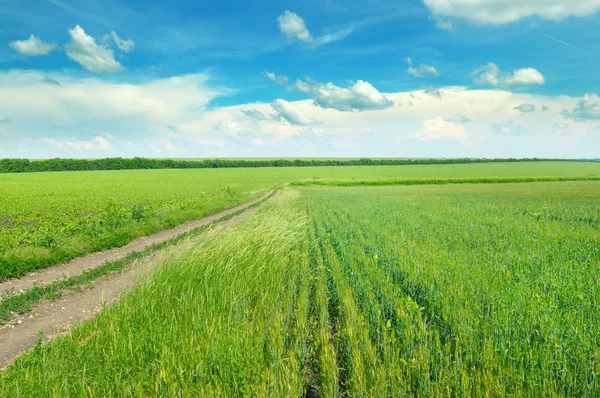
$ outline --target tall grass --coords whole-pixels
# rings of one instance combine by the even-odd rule
[[[419,396],[512,396],[535,397],[562,396],[594,397],[600,394],[598,337],[600,333],[600,317],[595,307],[600,297],[600,280],[597,276],[597,266],[600,262],[600,204],[600,184],[593,182],[583,183],[550,183],[525,185],[373,188],[307,189],[302,191],[308,199],[324,266],[331,273],[330,294],[335,304],[331,307],[339,322],[335,335],[340,371],[346,372],[341,389],[350,396],[414,395]]]
[[[307,254],[302,248],[305,219],[301,212],[285,206],[273,206],[246,220],[237,227],[205,240],[203,244],[184,253],[167,253],[162,258],[164,264],[156,274],[122,299],[118,304],[105,310],[96,318],[39,350],[20,358],[16,364],[1,376],[0,396],[182,396],[300,396],[304,390],[304,365],[308,355],[307,342],[310,283]]]
[[[596,307],[600,299],[600,229],[600,182],[563,182],[559,183],[289,189],[273,203],[232,230],[210,237],[186,252],[165,254],[164,265],[155,275],[96,318],[49,345],[36,348],[0,376],[0,396],[273,396],[588,397],[600,396],[600,318]]]

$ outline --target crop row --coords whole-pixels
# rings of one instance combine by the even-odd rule
[[[165,254],[158,272],[100,316],[52,343],[25,356],[0,376],[0,394],[15,396],[142,396],[146,395],[185,396],[501,396],[530,397],[565,396],[594,397],[600,393],[600,321],[596,306],[600,299],[600,253],[598,224],[600,187],[598,181],[499,185],[288,189],[260,212],[219,235],[207,234],[200,245]]]

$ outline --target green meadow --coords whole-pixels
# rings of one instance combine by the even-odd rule
[[[288,187],[262,209],[228,230],[204,232],[202,242],[162,254],[159,269],[100,315],[50,343],[33,349],[0,375],[0,396],[274,396],[581,397],[600,396],[600,317],[596,308],[600,298],[600,181],[555,182],[348,187]],[[133,172],[107,172],[93,201],[125,200],[122,209],[153,199],[152,206],[184,200],[183,186],[191,196],[196,184],[216,184],[230,203],[242,201],[271,187],[313,178],[348,180],[348,169],[192,170]],[[486,164],[353,169],[352,178],[373,179],[598,176],[598,164],[506,165]],[[87,173],[58,173],[45,180],[39,175],[10,176],[12,183],[34,192],[54,179],[62,181],[57,189],[77,191],[68,181],[83,183]],[[171,189],[150,189],[157,180]],[[52,209],[52,201],[38,203]]]
[[[487,182],[480,179],[530,178],[600,179],[600,163],[588,162],[529,162],[525,163],[499,163],[436,165],[275,168],[101,171],[0,174],[0,280],[19,276],[31,271],[59,263],[84,254],[126,244],[133,239],[223,210],[259,196],[272,188],[289,184],[356,185],[403,184],[410,178],[414,184],[432,183],[431,180],[462,179],[473,182]]]

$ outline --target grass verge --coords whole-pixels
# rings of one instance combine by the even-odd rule
[[[167,261],[151,276],[93,319],[73,329],[69,333],[18,358],[15,364],[0,374],[0,395],[5,396],[255,396],[302,396],[305,390],[304,364],[307,360],[308,319],[311,282],[308,258],[304,236],[306,219],[300,210],[286,205],[276,199],[262,209],[259,216],[249,217],[234,227],[216,234],[208,233],[207,238],[190,250],[176,252],[161,259]]]
[[[274,190],[272,194],[265,198],[263,200],[237,212],[225,216],[211,223],[199,227],[179,235],[161,243],[154,244],[141,251],[135,251],[130,253],[121,259],[107,262],[93,269],[86,271],[79,275],[74,276],[42,286],[35,286],[19,294],[11,295],[9,290],[0,303],[0,325],[4,324],[14,317],[15,313],[21,315],[30,312],[33,304],[43,299],[55,300],[61,297],[65,290],[69,289],[72,290],[79,288],[88,283],[103,276],[122,270],[137,259],[147,256],[155,252],[174,245],[188,238],[200,235],[218,224],[244,213],[253,208],[260,206],[272,197],[278,190]]]

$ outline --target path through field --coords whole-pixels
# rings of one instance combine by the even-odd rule
[[[21,278],[8,280],[4,282],[0,283],[0,296],[4,295],[8,292],[13,291],[16,293],[30,288],[37,284],[42,285],[53,282],[57,280],[79,274],[87,270],[95,268],[108,261],[114,261],[123,258],[127,255],[135,251],[141,251],[151,245],[164,242],[176,236],[194,229],[211,223],[224,217],[245,209],[259,202],[272,194],[272,190],[262,196],[238,206],[204,218],[184,223],[174,228],[162,231],[152,235],[138,238],[124,246],[90,254],[40,271],[31,273]]]
[[[0,328],[0,368],[4,368],[13,362],[18,355],[35,346],[40,332],[43,332],[43,341],[47,342],[58,335],[66,332],[75,324],[93,317],[106,305],[116,300],[144,276],[152,272],[158,264],[157,259],[159,253],[155,253],[136,261],[121,272],[92,282],[92,287],[53,301],[43,301],[35,305],[32,312],[18,317],[13,321]],[[101,265],[105,262],[119,259],[134,251],[140,251],[153,244],[166,241],[176,236],[243,210],[261,201],[274,192],[270,191],[261,197],[236,207],[199,220],[186,223],[174,228],[146,237],[140,238],[123,247],[92,254],[52,268],[25,277],[0,284],[0,294],[13,289],[27,289],[38,283],[44,284],[53,282],[65,276],[71,276]],[[261,208],[265,204],[261,204],[218,225],[221,230],[236,224]],[[164,250],[167,253],[185,249],[197,243],[203,237],[197,236]],[[280,195],[280,190],[274,196]]]

